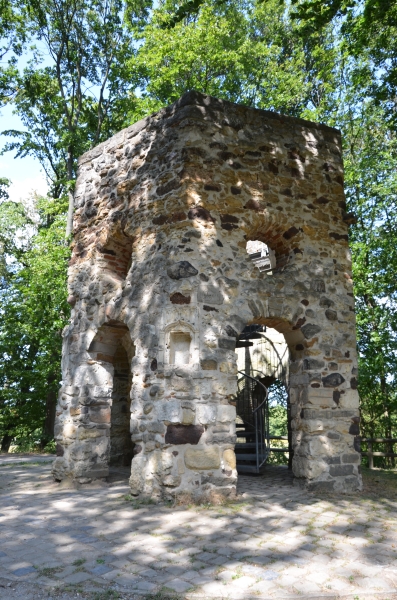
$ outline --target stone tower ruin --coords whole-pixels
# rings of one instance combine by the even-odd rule
[[[295,482],[310,488],[344,492],[360,489],[358,438],[359,413],[354,304],[348,236],[349,215],[345,212],[340,132],[329,127],[267,111],[244,107],[189,91],[174,104],[124,130],[80,157],[75,196],[74,238],[68,278],[71,319],[63,334],[63,383],[57,408],[56,435],[58,454],[52,469],[57,481],[69,476],[82,483],[108,476],[111,464],[131,465],[131,494],[157,498],[173,496],[181,492],[202,493],[215,489],[227,495],[235,493],[237,477],[235,453],[236,339],[248,324],[268,325],[282,334],[289,348],[289,393]],[[253,264],[247,251],[247,242],[263,242],[271,250],[272,268],[264,272]]]

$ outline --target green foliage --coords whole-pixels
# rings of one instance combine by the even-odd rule
[[[353,272],[355,287],[359,357],[359,388],[362,405],[362,433],[366,436],[394,437],[397,430],[397,389],[394,375],[397,369],[397,292],[396,288],[397,272],[396,190],[397,178],[397,138],[389,126],[384,110],[375,101],[366,101],[354,115],[348,115],[348,122],[350,146],[346,148],[345,158],[346,170],[346,189],[349,205],[357,213],[357,223],[351,228],[351,246],[353,258]]]
[[[281,381],[277,380],[268,387],[269,407],[269,430],[270,436],[287,436],[287,404],[288,394],[285,386]],[[278,464],[283,465],[288,464],[288,453],[272,452],[269,457],[268,464]],[[271,440],[271,447],[277,448],[281,448],[285,447],[288,451],[288,442],[285,440]]]
[[[0,204],[0,220],[3,239],[3,271],[0,281],[0,353],[3,357],[0,366],[0,438],[25,438],[29,434],[46,444],[49,440],[44,440],[44,422],[49,400],[53,403],[59,386],[61,347],[61,333],[70,313],[66,300],[66,273],[69,250],[64,243],[65,205],[45,199],[37,199],[35,221],[24,206],[7,201]]]
[[[127,108],[131,106],[134,81],[128,68],[128,61],[134,54],[134,32],[139,30],[150,5],[147,0],[123,2],[123,0],[63,0],[59,3],[55,0],[22,0],[16,4],[26,26],[20,37],[27,53],[28,40],[36,45],[29,52],[30,59],[24,68],[18,68],[15,52],[9,63],[0,70],[0,89],[4,101],[8,99],[7,90],[11,90],[12,102],[26,129],[20,131],[8,130],[2,133],[12,138],[3,151],[16,151],[17,158],[31,154],[40,161],[51,185],[51,194],[57,198],[71,188],[76,174],[76,161],[78,156],[119,130],[125,123]]]
[[[130,60],[131,69],[139,74],[143,93],[131,113],[132,120],[148,111],[156,109],[175,100],[186,91],[194,89],[211,95],[247,105],[271,109],[290,114],[298,114],[305,104],[310,87],[305,71],[305,52],[298,34],[298,28],[285,18],[284,9],[277,0],[270,0],[265,5],[249,1],[234,0],[227,3],[204,2],[197,17],[176,23],[172,29],[164,29],[163,25],[174,5],[168,1],[155,11],[152,21],[142,33],[143,42],[136,55]]]
[[[11,183],[9,179],[4,177],[0,177],[0,200],[8,199],[9,198],[8,191],[8,187],[9,187]]]

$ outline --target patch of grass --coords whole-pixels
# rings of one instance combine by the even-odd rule
[[[98,558],[96,561],[98,564],[105,564],[105,560],[103,559]]]
[[[48,464],[45,462],[38,462],[40,461],[34,462],[26,462],[20,461],[22,462],[15,462],[4,464],[0,464],[0,468],[8,468],[17,466],[20,467],[38,466]]]
[[[363,485],[363,493],[371,496],[391,498],[394,499],[397,492],[397,471],[375,469],[377,470],[371,470],[365,467],[362,467]]]
[[[160,591],[155,594],[151,594],[145,595],[143,596],[144,600],[181,600],[181,597],[178,595],[171,589],[164,586]]]
[[[86,561],[86,559],[85,558],[81,558],[76,560],[71,564],[74,566],[79,566],[83,565]]]
[[[60,567],[44,567],[38,570],[38,572],[39,576],[50,577],[62,571],[64,567],[58,566]]]
[[[99,592],[95,592],[93,596],[92,595],[92,600],[118,600],[122,597],[121,596],[118,592],[114,590],[108,589],[109,590]]]
[[[146,506],[152,505],[156,505],[157,503],[156,501],[150,498],[137,498],[128,494],[124,496],[124,500],[130,503],[133,509],[139,509]]]

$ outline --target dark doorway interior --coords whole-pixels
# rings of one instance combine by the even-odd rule
[[[133,455],[133,444],[130,433],[130,403],[131,375],[127,353],[123,346],[119,343],[114,358],[114,375],[111,414],[110,447],[110,458],[109,462],[110,466],[130,466]]]

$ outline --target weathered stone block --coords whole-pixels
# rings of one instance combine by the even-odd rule
[[[330,468],[329,472],[331,476],[336,477],[346,476],[351,475],[353,474],[354,468],[352,465],[345,464],[343,465],[331,465]]]
[[[211,423],[215,423],[217,416],[217,406],[209,404],[199,404],[196,408],[197,419],[202,425],[206,425]]]
[[[210,359],[203,359],[200,361],[200,365],[202,370],[217,370],[218,364],[216,360]]]
[[[195,412],[192,410],[188,408],[183,408],[182,411],[182,424],[187,425],[193,424],[195,420]]]
[[[156,408],[157,418],[162,421],[176,423],[180,422],[182,417],[182,411],[180,401],[174,400],[176,401],[170,400],[172,401],[163,401],[160,403],[156,404]]]
[[[234,350],[236,345],[236,340],[232,338],[219,338],[218,341],[218,347],[221,348],[229,350]]]
[[[111,413],[110,408],[96,407],[90,407],[89,410],[89,419],[94,423],[110,423],[111,417]]]
[[[232,449],[228,449],[223,452],[223,458],[227,466],[231,468],[231,469],[235,469],[236,467],[236,457],[235,453]]]
[[[314,370],[321,369],[323,368],[325,364],[323,360],[321,360],[310,358],[312,359],[305,359],[303,362],[303,366],[304,370]]]
[[[223,296],[220,290],[214,286],[209,284],[204,283],[200,283],[198,291],[197,296],[198,301],[206,304],[213,305],[219,305],[223,304]]]
[[[219,450],[217,446],[211,446],[194,449],[190,448],[186,449],[185,454],[185,464],[187,468],[194,470],[205,470],[218,469],[220,466]]]
[[[170,278],[176,280],[180,279],[194,276],[198,274],[198,270],[192,265],[187,261],[180,261],[167,268],[167,273]]]
[[[361,462],[361,458],[359,453],[357,452],[353,453],[343,454],[342,457],[342,462],[345,463],[354,463],[356,464]]]
[[[332,373],[322,378],[322,380],[324,387],[337,387],[344,383],[345,379],[338,373]]]
[[[225,422],[230,422],[235,421],[236,417],[236,407],[231,405],[219,405],[217,408],[217,421],[222,423]]]
[[[319,326],[315,324],[307,324],[303,326],[302,325],[301,330],[305,338],[308,339],[312,338],[312,337],[320,332],[322,328]]]
[[[317,407],[326,408],[331,408],[336,406],[333,397],[333,390],[329,389],[319,388],[313,388],[309,387],[307,395],[307,402],[312,405]]]

